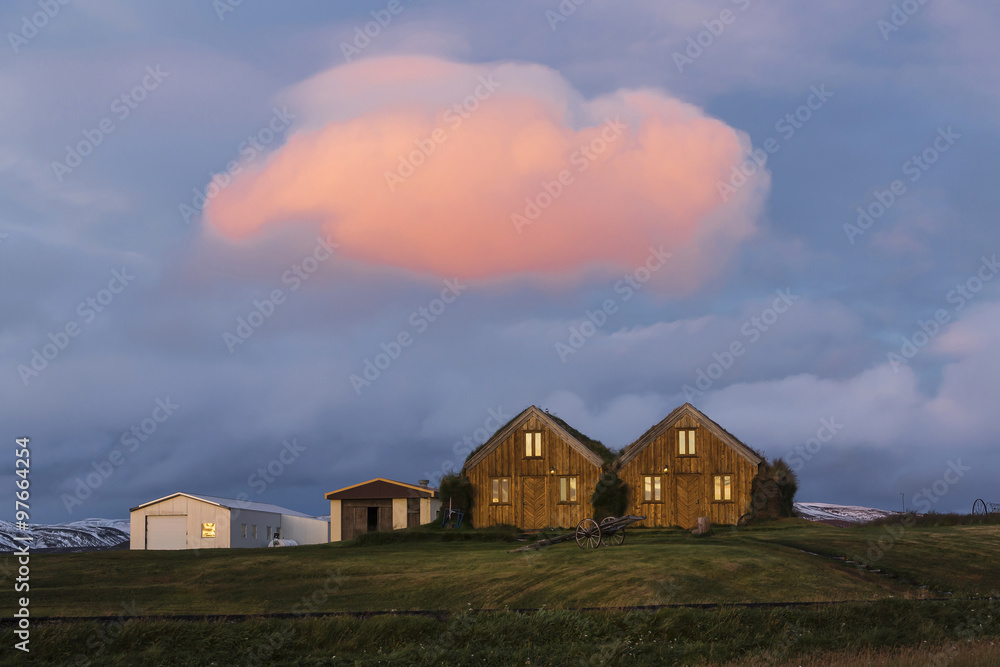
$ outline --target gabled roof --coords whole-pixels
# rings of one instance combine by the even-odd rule
[[[725,444],[731,448],[752,464],[756,466],[763,460],[759,453],[746,445],[696,408],[691,403],[686,403],[671,412],[667,417],[649,429],[635,441],[624,449],[617,463],[619,468],[628,463],[666,431],[677,423],[683,416],[690,416]]]
[[[370,480],[342,488],[325,494],[325,498],[329,500],[340,499],[372,499],[422,497],[437,498],[437,489],[429,487],[410,484],[382,478],[376,478]]]
[[[581,436],[587,440],[603,447],[599,442],[591,440],[573,429],[565,422],[547,413],[532,405],[527,408],[501,428],[488,440],[475,451],[464,463],[463,469],[471,469],[477,465],[529,419],[533,417],[538,419],[584,457],[596,466],[601,467],[605,462],[604,458],[581,440],[577,435]]]
[[[316,518],[316,517],[272,504],[196,494],[183,493],[179,492],[154,500],[144,503],[129,510],[134,511],[178,496],[182,496],[216,505],[225,508],[281,514],[305,518]]]

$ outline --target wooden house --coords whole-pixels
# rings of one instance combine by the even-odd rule
[[[416,485],[380,478],[374,479],[346,487],[324,494],[331,504],[330,541],[350,540],[363,533],[379,531],[388,531],[426,524],[434,520],[437,516],[440,505],[438,490],[429,486],[425,479]]]
[[[471,518],[475,527],[483,527],[501,524],[515,525],[525,530],[535,530],[550,527],[575,527],[580,520],[593,515],[591,497],[602,471],[602,466],[613,457],[604,445],[581,434],[562,420],[531,405],[502,427],[466,459],[463,471],[472,484],[474,496]]]
[[[627,514],[648,516],[643,525],[695,527],[699,516],[708,516],[713,524],[736,524],[740,516],[751,509],[751,483],[763,458],[689,403],[684,403],[623,450],[615,465],[619,476],[628,487]]]

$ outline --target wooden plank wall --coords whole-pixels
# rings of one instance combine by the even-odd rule
[[[531,417],[476,466],[466,472],[475,494],[472,512],[473,525],[479,527],[506,524],[524,527],[521,478],[528,476],[543,476],[545,480],[545,493],[546,507],[542,509],[551,527],[575,527],[582,518],[594,516],[590,499],[600,476],[600,469],[551,431],[536,417]],[[576,476],[578,480],[578,504],[559,504],[559,480],[560,476]],[[506,505],[491,505],[491,479],[505,477],[511,480],[510,503]],[[526,431],[542,431],[542,456],[539,460],[524,458]],[[549,472],[554,466],[555,474]]]
[[[627,513],[649,517],[642,525],[666,527],[678,524],[676,505],[676,474],[697,474],[700,478],[700,490],[697,507],[698,516],[708,516],[713,524],[734,524],[742,514],[749,511],[751,503],[750,487],[757,468],[706,429],[701,427],[693,417],[685,414],[675,425],[668,429],[621,469],[618,474],[628,487]],[[682,457],[678,455],[677,429],[696,428],[696,457]],[[732,502],[714,502],[713,477],[717,474],[732,474]],[[662,478],[661,503],[644,503],[643,476],[658,475]],[[670,471],[665,475],[662,470],[666,464]]]
[[[378,507],[378,531],[392,531],[392,499],[366,499],[364,500],[343,500],[341,504],[342,520],[342,540],[348,540],[367,532],[367,507]]]

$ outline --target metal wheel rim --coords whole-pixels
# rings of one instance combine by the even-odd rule
[[[601,538],[602,544],[606,546],[619,546],[623,543],[625,530],[621,529],[611,534],[602,533]]]
[[[596,548],[600,546],[601,542],[601,530],[597,522],[592,519],[588,518],[579,522],[576,531],[576,543],[582,548]]]

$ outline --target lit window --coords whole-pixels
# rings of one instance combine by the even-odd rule
[[[492,493],[491,496],[491,502],[494,504],[505,504],[509,503],[509,479],[505,478],[495,478],[491,480]]]
[[[255,539],[257,538],[257,525],[252,525],[252,538]]]
[[[695,430],[678,430],[678,454],[684,456],[692,456],[696,455],[695,438]]]
[[[542,457],[542,432],[525,432],[525,457],[532,458]]]
[[[731,475],[716,475],[714,478],[714,499],[717,501],[728,501],[732,499],[731,492]]]
[[[247,524],[243,523],[242,525],[241,523],[241,534],[242,538],[246,538],[247,536]]]
[[[216,535],[216,525],[213,521],[213,523],[202,523],[202,538],[214,538]]]
[[[660,502],[662,497],[661,492],[661,476],[644,476],[644,502]]]
[[[560,477],[560,502],[571,503],[577,503],[577,477]]]

